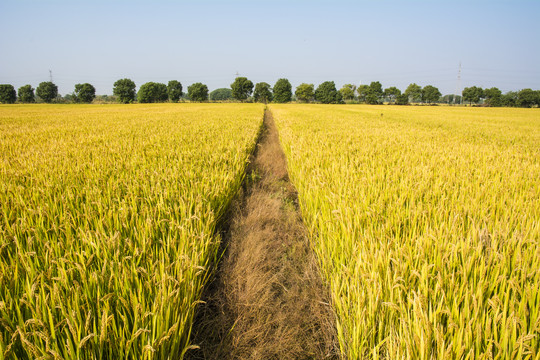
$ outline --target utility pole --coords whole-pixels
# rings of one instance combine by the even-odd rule
[[[456,89],[454,99],[454,104],[456,104],[456,96],[460,95],[459,104],[463,103],[462,102],[461,85],[461,71],[462,65],[461,67],[461,62],[460,60],[458,73],[457,80]]]

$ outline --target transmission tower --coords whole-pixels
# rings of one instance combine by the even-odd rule
[[[52,70],[49,70],[50,80],[51,84],[53,81]]]
[[[459,96],[460,96],[459,103],[460,105],[462,101],[461,86],[461,67],[462,69],[461,62],[459,64],[459,68],[457,78],[456,89],[454,99],[454,104],[456,104],[456,97]]]

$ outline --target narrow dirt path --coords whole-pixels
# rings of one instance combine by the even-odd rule
[[[247,173],[242,193],[232,206],[229,228],[223,237],[227,249],[219,265],[215,279],[208,287],[195,323],[192,343],[200,347],[188,353],[187,359],[337,359],[339,351],[335,336],[332,312],[328,302],[329,296],[321,281],[314,256],[310,248],[298,208],[296,191],[288,179],[286,159],[279,143],[278,135],[270,111],[265,112],[265,128]]]

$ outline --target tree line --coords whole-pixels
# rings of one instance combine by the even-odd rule
[[[118,80],[113,85],[114,99],[121,103],[132,103],[136,101],[140,103],[177,102],[183,99],[197,102],[214,101],[269,102],[285,103],[293,101],[305,103],[341,104],[347,102],[351,103],[407,105],[413,103],[434,104],[438,103],[457,104],[465,102],[471,105],[531,107],[540,105],[540,90],[524,89],[517,92],[510,91],[504,94],[496,87],[485,89],[475,86],[465,88],[461,95],[442,95],[437,87],[430,85],[422,87],[412,82],[404,92],[395,87],[384,88],[379,81],[357,86],[348,83],[338,90],[333,81],[325,81],[316,88],[313,84],[303,83],[297,86],[293,94],[291,83],[285,78],[278,79],[273,87],[265,82],[254,83],[245,77],[237,77],[229,88],[221,88],[210,92],[205,84],[198,82],[187,87],[187,94],[183,92],[182,84],[176,80],[171,80],[167,84],[152,82],[144,83],[136,92],[136,83],[127,78]],[[16,93],[14,86],[8,84],[0,85],[0,103],[31,103],[36,102],[36,96],[44,102],[51,103],[59,99],[57,86],[51,82],[43,82],[35,89],[30,85],[21,86]],[[89,83],[75,84],[74,92],[65,96],[64,100],[76,103],[91,103],[96,97],[95,87]]]
[[[497,107],[505,106],[508,107],[531,107],[536,106],[540,107],[540,90],[524,89],[517,92],[511,91],[503,94],[501,90],[495,87],[484,89],[480,87],[472,86],[464,89],[462,94],[464,101],[470,104],[482,104],[486,106]]]

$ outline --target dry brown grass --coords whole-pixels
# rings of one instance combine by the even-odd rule
[[[192,359],[332,359],[339,358],[332,311],[328,303],[329,295],[321,281],[315,258],[310,248],[298,209],[296,191],[288,180],[286,159],[281,148],[271,115],[268,111],[265,120],[266,128],[250,167],[242,195],[234,202],[225,242],[227,249],[219,266],[215,280],[210,286],[205,297],[206,304],[202,305],[194,332],[193,342],[201,348],[187,355]]]

